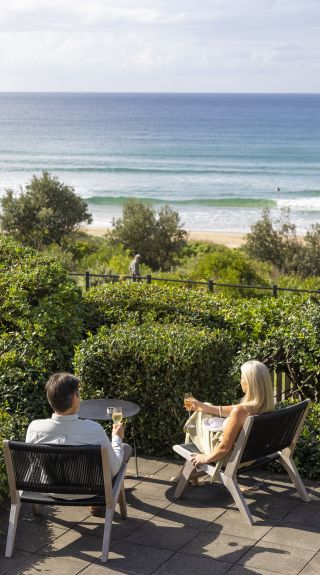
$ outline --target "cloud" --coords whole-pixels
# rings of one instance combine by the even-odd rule
[[[308,92],[308,69],[310,73],[310,89],[320,88],[320,80],[315,80],[313,71],[316,67],[320,44],[317,27],[320,14],[320,4],[314,0],[204,0],[77,0],[0,0],[0,89],[54,89],[80,89],[147,90],[155,87],[174,90],[184,89],[225,90],[226,83],[233,91],[251,90],[256,80],[256,90],[261,89],[255,77],[267,69],[270,80],[270,90],[276,90],[280,82],[275,78],[281,68],[281,83],[300,86],[297,67],[304,76],[304,90]]]

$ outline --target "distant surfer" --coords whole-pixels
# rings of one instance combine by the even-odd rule
[[[276,190],[278,192],[280,192],[280,187],[277,187]]]

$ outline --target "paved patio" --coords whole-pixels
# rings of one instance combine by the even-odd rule
[[[86,508],[68,507],[46,509],[42,516],[34,518],[27,504],[23,509],[17,532],[14,556],[10,560],[3,557],[8,517],[8,502],[0,507],[0,574],[23,575],[59,574],[66,575],[105,575],[109,574],[158,575],[192,574],[199,572],[203,575],[245,575],[253,574],[270,575],[275,573],[313,575],[320,575],[320,484],[307,484],[312,494],[313,503],[305,504],[301,502],[285,476],[271,476],[257,473],[254,478],[243,478],[240,483],[247,492],[246,498],[256,521],[253,527],[247,526],[234,506],[231,498],[223,486],[203,482],[198,488],[191,488],[179,502],[175,502],[173,496],[174,488],[169,480],[177,470],[177,464],[163,460],[139,459],[140,478],[134,479],[134,463],[131,462],[126,480],[128,507],[128,519],[123,521],[115,514],[109,560],[107,564],[100,563],[103,520],[91,516]]]

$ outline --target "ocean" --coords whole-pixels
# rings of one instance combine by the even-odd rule
[[[121,217],[123,204],[130,198],[139,198],[157,209],[167,203],[178,212],[185,227],[194,231],[230,231],[247,232],[260,215],[264,207],[269,207],[273,216],[278,219],[282,207],[290,207],[291,219],[297,226],[298,233],[304,233],[313,224],[320,221],[320,95],[234,94],[120,94],[74,93],[0,93],[0,196],[9,187],[17,193],[32,177],[46,170],[74,188],[77,194],[86,199],[93,216],[93,225],[110,227],[113,218]]]

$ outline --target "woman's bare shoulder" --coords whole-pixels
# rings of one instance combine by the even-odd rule
[[[236,404],[232,409],[230,413],[234,417],[238,419],[244,419],[248,416],[248,412],[246,408],[246,407],[241,404]]]

